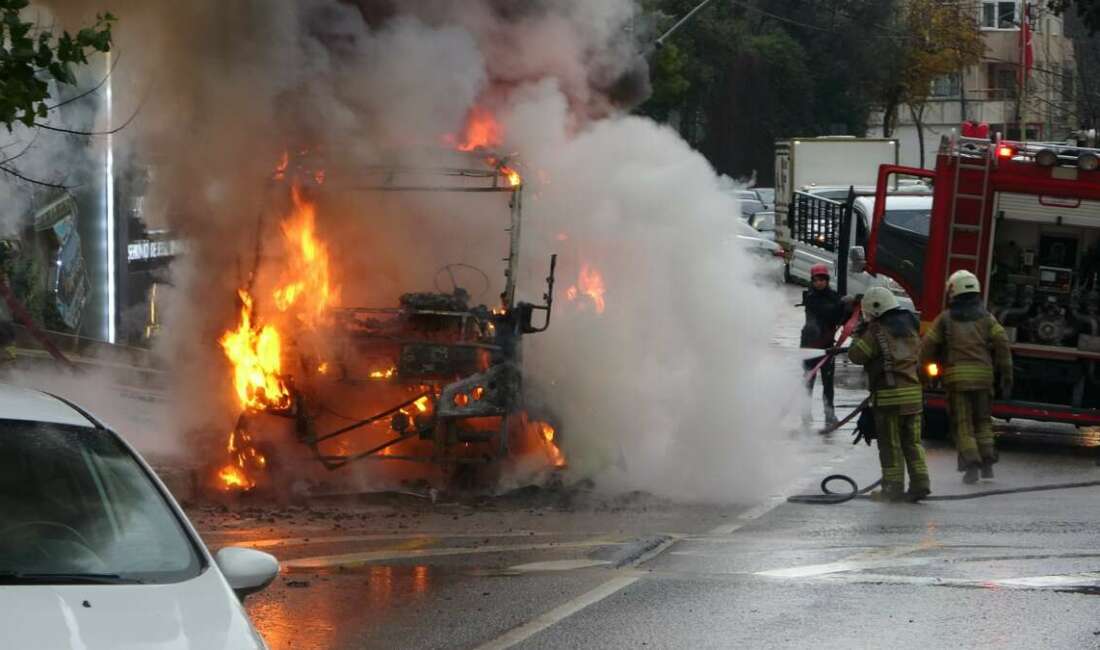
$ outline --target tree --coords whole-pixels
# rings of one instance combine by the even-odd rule
[[[1048,0],[1047,5],[1053,10],[1058,13],[1063,13],[1074,7],[1083,25],[1088,29],[1090,34],[1093,34],[1100,30],[1100,0]]]
[[[902,8],[904,32],[907,36],[902,52],[903,63],[899,98],[908,108],[917,130],[921,167],[925,165],[924,127],[923,118],[932,84],[938,78],[960,74],[963,69],[980,61],[985,51],[985,44],[976,18],[958,3],[945,3],[940,0],[907,0]]]
[[[0,122],[11,132],[14,123],[19,122],[30,128],[38,119],[47,117],[50,107],[47,102],[50,98],[49,79],[62,84],[74,85],[76,81],[71,65],[87,64],[87,55],[93,52],[108,52],[112,42],[111,25],[116,19],[111,13],[97,14],[95,25],[79,30],[75,37],[64,30],[59,37],[24,18],[23,10],[29,6],[29,0],[0,0]]]
[[[900,78],[900,64],[894,75],[883,68],[883,50],[896,49],[897,34],[880,28],[893,14],[894,0],[741,0],[711,4],[673,35],[650,63],[654,95],[639,111],[654,118],[675,124],[685,139],[705,155],[719,172],[742,178],[755,172],[761,185],[772,181],[775,139],[830,134],[864,135],[882,86]],[[642,5],[662,32],[699,5],[699,0],[643,0]]]

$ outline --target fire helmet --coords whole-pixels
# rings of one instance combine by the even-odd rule
[[[880,286],[875,286],[868,289],[863,296],[861,304],[861,308],[864,315],[870,319],[877,319],[885,313],[899,306],[897,299],[891,291],[884,287]]]
[[[971,272],[967,270],[959,270],[951,274],[947,281],[947,287],[948,299],[967,293],[980,293],[980,283],[977,277]]]
[[[818,276],[824,276],[828,279],[830,275],[829,267],[823,263],[819,263],[811,266],[810,271],[810,275],[811,279],[815,278]]]

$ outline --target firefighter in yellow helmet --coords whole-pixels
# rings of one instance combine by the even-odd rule
[[[995,383],[1004,398],[1010,394],[1013,378],[1011,352],[1004,329],[982,304],[979,281],[973,273],[961,269],[950,276],[947,283],[948,309],[939,315],[928,330],[921,347],[921,367],[933,362],[940,364],[946,394],[950,428],[960,457],[959,470],[964,471],[964,483],[975,483],[979,477],[993,478],[993,465],[997,459],[992,428],[991,403]]]
[[[921,441],[921,422],[923,407],[923,392],[918,370],[918,356],[920,347],[919,324],[912,313],[900,307],[893,293],[883,287],[872,287],[864,294],[861,305],[865,323],[857,332],[848,352],[852,362],[863,366],[868,377],[882,474],[882,499],[894,501],[907,500],[915,502],[930,494],[930,478]],[[906,467],[909,475],[909,491],[904,493]]]

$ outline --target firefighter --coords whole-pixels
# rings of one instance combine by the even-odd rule
[[[857,329],[848,354],[852,362],[863,366],[867,373],[882,473],[882,490],[877,497],[889,501],[918,501],[930,494],[930,478],[921,441],[921,423],[923,407],[923,392],[918,370],[920,345],[919,324],[912,313],[900,307],[894,294],[884,287],[872,287],[864,294],[861,304],[865,322]],[[904,492],[906,468],[909,475],[909,491]]]
[[[829,286],[830,274],[828,267],[824,264],[817,264],[810,267],[811,287],[803,293],[803,305],[805,309],[805,324],[802,329],[800,347],[805,348],[827,350],[833,346],[837,330],[844,322],[846,308],[841,296]],[[833,355],[829,357],[819,371],[821,375],[825,422],[827,429],[837,423],[834,407],[834,381],[835,365]],[[821,358],[817,357],[803,362],[804,374],[813,369]],[[808,379],[806,386],[807,392],[812,396],[816,375]],[[804,414],[804,420],[810,420],[809,411]]]
[[[991,406],[995,381],[1003,397],[1010,396],[1013,377],[1011,354],[1005,330],[982,304],[979,281],[973,273],[961,269],[951,275],[946,286],[950,308],[939,315],[927,332],[921,347],[921,367],[925,369],[930,362],[938,363],[943,369],[941,374],[946,392],[951,433],[959,454],[959,471],[965,471],[963,482],[973,484],[980,478],[992,478],[997,456],[992,429]]]

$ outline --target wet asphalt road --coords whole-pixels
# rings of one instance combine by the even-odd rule
[[[610,496],[533,490],[507,500],[437,503],[398,494],[352,503],[315,503],[306,508],[195,509],[191,513],[211,548],[238,542],[276,553],[284,572],[266,592],[249,598],[247,609],[272,648],[627,648],[650,647],[703,648],[936,648],[943,647],[1100,648],[1100,487],[910,505],[856,501],[837,506],[786,504],[784,495],[815,490],[818,477],[841,471],[864,483],[878,478],[874,448],[852,447],[844,430],[826,438],[807,432],[781,441],[796,446],[809,467],[805,482],[763,501],[715,506],[674,504],[644,495]],[[1100,479],[1092,455],[1016,445],[1003,450],[996,478],[973,487],[961,485],[952,448],[931,443],[928,453],[935,494]],[[856,404],[862,397],[857,374],[841,368],[838,404]],[[792,347],[798,324],[796,317],[777,334],[777,344]]]

